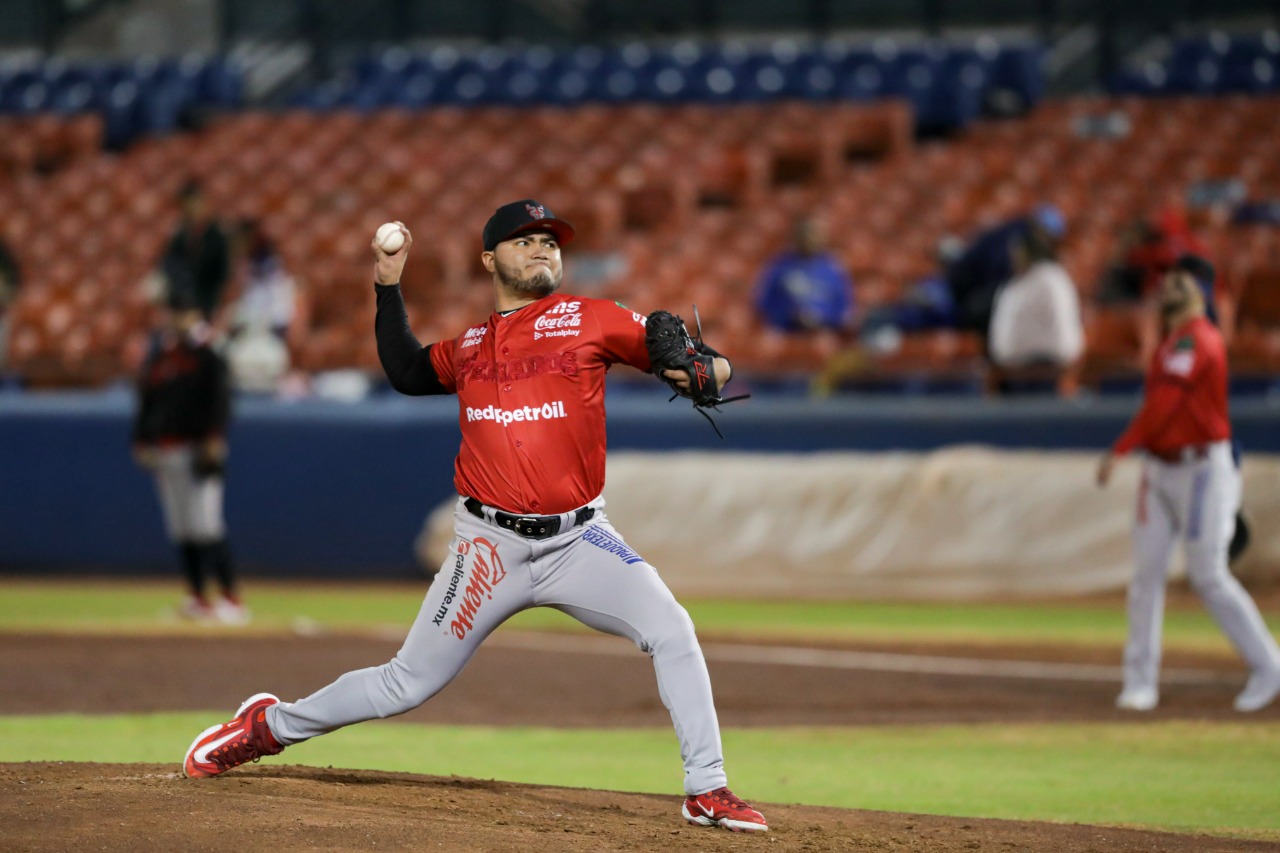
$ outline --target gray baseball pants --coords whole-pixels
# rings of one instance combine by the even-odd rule
[[[1188,579],[1214,620],[1252,670],[1263,671],[1280,667],[1280,652],[1254,601],[1229,570],[1227,554],[1240,501],[1241,479],[1232,459],[1230,442],[1223,441],[1212,444],[1203,458],[1173,464],[1150,458],[1144,460],[1133,540],[1136,569],[1128,591],[1129,634],[1124,654],[1124,689],[1157,689],[1161,658],[1162,628],[1167,569],[1176,543],[1183,541]]]
[[[360,721],[403,714],[430,699],[458,674],[485,638],[509,617],[522,610],[542,606],[555,608],[596,630],[630,639],[653,659],[661,699],[671,715],[684,763],[686,793],[698,794],[726,785],[720,734],[708,671],[690,618],[651,566],[627,546],[603,513],[604,499],[591,502],[596,514],[582,526],[572,527],[574,512],[561,515],[561,532],[544,540],[531,540],[469,513],[460,498],[455,509],[455,535],[447,559],[429,589],[419,613],[399,653],[387,664],[347,673],[309,697],[267,709],[267,723],[278,742],[287,746]]]
[[[223,512],[224,480],[221,476],[196,477],[193,466],[196,451],[193,445],[183,444],[158,450],[154,477],[168,535],[173,542],[203,545],[218,542],[227,536]]]

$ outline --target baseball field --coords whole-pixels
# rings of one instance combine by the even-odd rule
[[[181,756],[197,731],[226,719],[245,696],[266,689],[288,700],[308,694],[349,669],[379,664],[393,655],[422,598],[422,584],[247,584],[254,620],[248,628],[196,625],[177,620],[173,582],[0,580],[0,821],[7,850],[241,850],[645,851],[649,850],[1228,851],[1280,850],[1280,706],[1244,716],[1230,709],[1246,673],[1193,596],[1175,588],[1168,606],[1163,704],[1149,715],[1114,710],[1125,622],[1122,598],[956,605],[877,602],[686,601],[702,638],[716,692],[731,787],[767,814],[772,831],[751,837],[689,826],[679,818],[680,766],[677,744],[646,657],[626,641],[587,632],[556,612],[523,613],[493,636],[459,678],[426,705],[400,718],[351,727],[211,780],[189,782],[180,773]],[[1259,601],[1273,629],[1280,623],[1280,594],[1259,589]]]

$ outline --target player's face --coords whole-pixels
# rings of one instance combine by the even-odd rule
[[[520,235],[495,246],[494,259],[495,268],[501,282],[514,294],[536,298],[548,295],[559,288],[563,274],[560,247],[554,235],[547,233],[533,233]]]
[[[1192,276],[1184,271],[1176,270],[1167,274],[1163,280],[1160,298],[1161,313],[1166,317],[1178,316],[1192,310],[1201,303],[1200,292]]]

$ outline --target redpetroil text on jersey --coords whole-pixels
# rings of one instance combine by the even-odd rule
[[[562,401],[552,401],[539,406],[525,406],[513,409],[506,409],[490,405],[483,408],[467,407],[466,412],[468,422],[473,422],[486,420],[498,422],[504,427],[513,422],[520,422],[566,418],[567,414]]]

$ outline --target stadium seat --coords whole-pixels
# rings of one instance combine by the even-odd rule
[[[1138,309],[1125,307],[1115,308],[1099,307],[1086,316],[1085,325],[1086,349],[1080,371],[1081,383],[1087,386],[1095,387],[1110,379],[1119,378],[1131,379],[1141,376],[1140,349],[1141,345],[1137,313]]]

